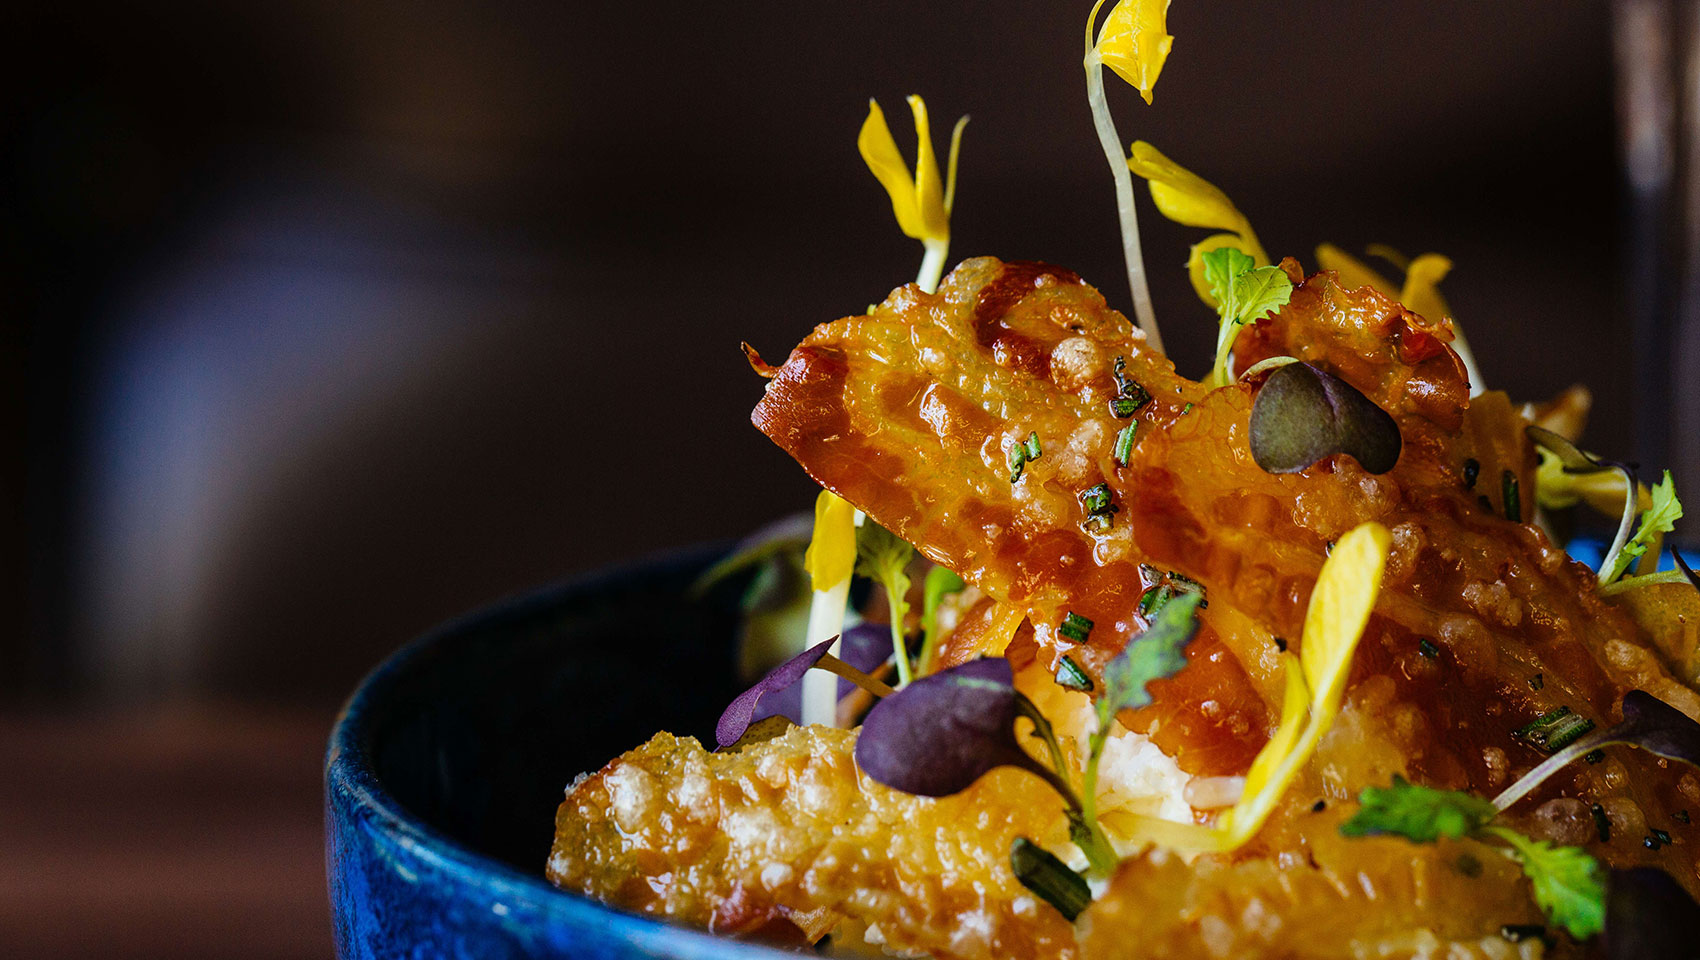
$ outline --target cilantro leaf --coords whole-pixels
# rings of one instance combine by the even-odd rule
[[[893,650],[898,670],[900,686],[911,680],[911,666],[904,637],[903,625],[910,608],[906,598],[910,587],[906,569],[915,552],[911,545],[868,518],[857,532],[857,556],[855,570],[856,574],[875,580],[885,589],[890,609]]]
[[[1146,630],[1137,636],[1103,669],[1105,691],[1096,704],[1100,732],[1107,730],[1110,721],[1121,709],[1137,709],[1153,702],[1145,687],[1149,682],[1171,676],[1187,665],[1183,649],[1191,640],[1197,628],[1195,612],[1203,598],[1199,593],[1184,592],[1176,595],[1161,607]]]
[[[1354,816],[1340,826],[1340,832],[1349,838],[1393,834],[1421,843],[1433,842],[1440,837],[1457,839],[1480,827],[1497,814],[1495,806],[1486,800],[1464,792],[1440,790],[1410,783],[1396,774],[1388,788],[1366,787],[1359,796],[1360,808]]]
[[[1216,360],[1211,382],[1219,387],[1227,384],[1226,362],[1239,326],[1264,318],[1289,302],[1294,286],[1284,271],[1275,266],[1258,267],[1251,256],[1232,246],[1223,246],[1202,254],[1205,278],[1217,303],[1220,323]]]
[[[1610,583],[1616,580],[1639,558],[1644,555],[1658,537],[1673,530],[1675,522],[1683,516],[1683,508],[1676,494],[1670,471],[1665,470],[1660,483],[1651,489],[1652,504],[1641,516],[1640,524],[1633,537],[1617,555],[1602,583]]]
[[[1536,902],[1552,923],[1563,927],[1580,941],[1604,929],[1606,892],[1601,864],[1579,847],[1555,847],[1546,841],[1533,840],[1505,827],[1486,827],[1482,830],[1504,840],[1513,847],[1524,871],[1532,883]]]

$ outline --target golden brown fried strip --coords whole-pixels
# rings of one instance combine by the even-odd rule
[[[890,790],[858,774],[851,755],[855,731],[798,727],[780,737],[733,752],[707,752],[693,739],[661,734],[574,786],[559,810],[548,874],[554,884],[623,908],[729,933],[751,933],[782,917],[803,926],[829,912],[847,918],[855,930],[872,925],[890,947],[948,958],[1073,957],[1076,947],[1071,924],[1016,883],[1008,864],[1010,844],[1020,834],[1055,843],[1063,838],[1062,802],[1036,777],[1010,769],[997,770],[957,796],[931,801]]]
[[[1052,667],[1065,652],[1093,676],[1143,624],[1137,602],[1157,571],[1177,571],[1205,584],[1211,601],[1185,670],[1151,686],[1155,703],[1129,719],[1194,774],[1241,774],[1269,734],[1281,685],[1276,637],[1296,646],[1308,597],[1330,541],[1361,522],[1376,519],[1393,531],[1394,549],[1380,602],[1355,661],[1350,684],[1382,691],[1385,709],[1401,718],[1402,773],[1414,780],[1491,795],[1542,755],[1511,732],[1562,705],[1604,724],[1614,722],[1623,692],[1638,686],[1700,717],[1700,699],[1677,681],[1624,615],[1596,597],[1592,576],[1534,527],[1504,517],[1512,483],[1532,502],[1529,451],[1510,405],[1480,399],[1473,416],[1446,322],[1428,323],[1370,289],[1344,290],[1326,273],[1303,280],[1285,310],[1241,333],[1241,366],[1272,355],[1298,355],[1347,379],[1395,417],[1406,444],[1396,469],[1374,477],[1343,455],[1291,475],[1267,475],[1251,460],[1246,433],[1254,387],[1242,383],[1211,391],[1178,375],[1098,293],[1061,268],[978,259],[960,265],[933,296],[905,286],[872,312],[821,326],[796,349],[771,381],[752,419],[815,478],[996,599],[1027,608],[1042,659]],[[1670,825],[1677,810],[1700,805],[1700,781],[1618,747],[1607,765],[1569,770],[1518,808],[1539,830],[1546,803],[1567,797],[1626,811],[1627,823]],[[1613,866],[1659,863],[1693,889],[1699,836],[1652,851],[1633,839],[1589,848]],[[1117,356],[1152,398],[1130,421],[1111,414]],[[1108,530],[1088,531],[1080,494],[1097,483],[1108,483],[1118,509]],[[1045,452],[1012,484],[1004,450],[1033,431]],[[1068,609],[1096,621],[1088,644],[1073,645],[1055,630]],[[1133,454],[1124,466],[1113,457],[1116,431],[1137,422]],[[1338,800],[1376,783],[1336,778],[1326,789]],[[1500,473],[1467,481],[1471,459]]]

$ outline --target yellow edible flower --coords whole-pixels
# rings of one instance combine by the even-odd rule
[[[1153,88],[1172,48],[1174,38],[1166,32],[1166,15],[1170,0],[1122,0],[1109,13],[1103,23],[1094,49],[1102,63],[1139,91],[1145,102],[1151,105]]]
[[[1275,734],[1255,758],[1247,774],[1241,799],[1210,828],[1138,816],[1130,833],[1143,840],[1185,850],[1228,851],[1243,845],[1260,830],[1300,770],[1311,760],[1318,743],[1337,717],[1352,659],[1377,598],[1392,538],[1384,526],[1366,521],[1340,538],[1321,570],[1308,607],[1299,655],[1284,654],[1286,681],[1281,720]]]
[[[935,289],[950,240],[950,213],[953,206],[961,136],[968,117],[959,118],[953,130],[946,174],[942,180],[933,147],[926,105],[919,95],[908,96],[917,136],[917,158],[913,175],[901,155],[878,103],[870,98],[868,115],[861,128],[857,143],[862,158],[891,198],[894,213],[902,233],[925,244],[928,254],[917,282],[930,293]]]
[[[847,501],[826,490],[822,490],[816,501],[814,526],[811,541],[804,555],[804,567],[811,577],[813,591],[826,591],[849,580],[854,569],[857,553],[855,523],[855,508]]]
[[[1268,265],[1269,259],[1246,217],[1219,188],[1171,160],[1149,142],[1137,141],[1132,144],[1128,167],[1135,174],[1147,180],[1154,204],[1165,217],[1182,225],[1229,231],[1212,235],[1191,246],[1187,266],[1194,290],[1202,301],[1214,309],[1216,302],[1204,273],[1203,254],[1229,245],[1250,256],[1258,267]]]

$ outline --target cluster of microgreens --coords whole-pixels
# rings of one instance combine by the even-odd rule
[[[997,766],[1013,766],[1046,780],[1063,800],[1070,837],[1085,857],[1089,876],[1107,876],[1117,856],[1097,817],[1097,770],[1117,713],[1151,703],[1147,684],[1182,670],[1203,593],[1168,593],[1146,614],[1150,623],[1104,668],[1083,767],[1076,772],[1045,717],[1014,685],[1009,661],[988,657],[933,673],[940,601],[965,583],[945,567],[931,567],[924,582],[920,653],[912,660],[906,630],[913,547],[823,490],[804,566],[814,583],[806,651],[776,668],[728,707],[716,730],[723,749],[758,736],[751,724],[762,696],[803,682],[802,718],[809,723],[835,723],[837,676],[849,679],[878,698],[857,739],[856,761],[871,778],[894,789],[929,797],[957,793]],[[1603,731],[1563,709],[1527,726],[1553,754],[1493,800],[1393,780],[1391,787],[1364,789],[1357,814],[1340,828],[1347,836],[1396,835],[1421,843],[1463,838],[1496,842],[1523,867],[1548,918],[1580,939],[1600,931],[1609,916],[1621,943],[1661,942],[1648,903],[1694,907],[1668,877],[1656,871],[1616,871],[1609,878],[1580,847],[1552,847],[1492,821],[1563,766],[1608,744],[1629,743],[1670,759],[1700,764],[1700,724],[1639,690],[1623,700],[1624,723]],[[1134,312],[1151,351],[1163,350],[1144,271],[1130,172],[1146,180],[1157,210],[1177,223],[1221,231],[1193,244],[1186,264],[1196,293],[1219,314],[1219,333],[1208,385],[1230,385],[1230,359],[1239,329],[1283,308],[1296,288],[1284,269],[1271,264],[1248,220],[1220,189],[1138,140],[1124,156],[1104,92],[1105,65],[1139,90],[1146,103],[1173,43],[1164,25],[1169,0],[1121,0],[1094,36],[1101,0],[1088,19],[1084,63],[1094,127],[1111,165]],[[1284,653],[1287,683],[1280,725],[1249,771],[1242,799],[1210,828],[1132,816],[1134,839],[1199,851],[1234,849],[1259,829],[1338,711],[1347,669],[1375,598],[1388,546],[1387,531],[1369,523],[1344,537],[1319,576],[1299,657]],[[1291,357],[1274,357],[1239,374],[1260,384],[1250,418],[1249,445],[1258,466],[1271,473],[1297,472],[1335,454],[1348,454],[1373,474],[1393,469],[1403,444],[1393,417],[1339,377]],[[1542,454],[1537,495],[1548,508],[1624,492],[1623,520],[1598,573],[1603,594],[1682,577],[1700,589],[1700,581],[1678,555],[1679,573],[1624,576],[1683,515],[1668,473],[1649,491],[1636,483],[1634,466],[1593,457],[1552,431],[1528,428]],[[890,197],[899,227],[925,247],[917,285],[935,292],[945,264],[964,116],[953,129],[946,177],[940,177],[923,100],[909,97],[918,143],[914,173],[905,165],[878,105],[871,101],[857,147]],[[1401,287],[1338,248],[1324,243],[1315,250],[1318,262],[1348,287],[1371,286],[1425,317],[1453,316],[1437,288],[1452,262],[1435,253],[1408,259],[1384,246],[1369,249],[1404,272]],[[835,657],[853,573],[879,583],[887,597],[896,688]],[[1010,852],[1018,879],[1073,920],[1092,899],[1085,878],[1025,837]],[[1043,453],[1036,433],[1008,445],[1011,484]],[[1473,397],[1484,389],[1473,357],[1456,323],[1452,345],[1464,362]],[[1038,762],[1016,738],[1021,720],[1042,745],[1049,764]],[[1082,641],[1092,622],[1069,613],[1058,633]],[[1126,465],[1132,426],[1118,436],[1116,462]]]

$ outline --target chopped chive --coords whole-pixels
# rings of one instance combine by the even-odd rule
[[[1464,462],[1463,467],[1464,486],[1466,490],[1473,489],[1478,477],[1480,469],[1480,462],[1474,458],[1469,458]]]
[[[1530,939],[1543,938],[1547,932],[1545,926],[1536,924],[1506,924],[1501,927],[1500,934],[1503,939],[1515,943]]]
[[[1116,436],[1113,454],[1115,462],[1120,466],[1126,467],[1130,462],[1137,425],[1137,421],[1122,428]]]
[[[1544,686],[1544,673],[1537,673],[1527,681],[1531,690],[1541,690]]]
[[[1670,844],[1672,841],[1670,834],[1664,830],[1655,828],[1651,831],[1653,836],[1662,844]]]
[[[1512,736],[1550,754],[1564,748],[1593,729],[1595,725],[1592,721],[1573,712],[1566,706],[1562,706],[1513,731]]]
[[[1036,460],[1041,458],[1042,452],[1039,436],[1036,431],[1030,433],[1023,446],[1027,460],[1031,461]]]
[[[1010,471],[1010,482],[1015,484],[1021,477],[1028,458],[1025,446],[1019,442],[1010,446],[1007,453],[1007,461]]]
[[[1094,621],[1068,610],[1057,632],[1067,639],[1080,643],[1086,642],[1094,625]]]
[[[1060,685],[1066,688],[1083,692],[1090,692],[1093,688],[1093,683],[1083,670],[1067,655],[1060,659],[1058,668],[1055,675],[1055,681]]]
[[[1124,397],[1118,397],[1109,401],[1109,408],[1112,415],[1118,419],[1127,419],[1133,416],[1137,409],[1137,405],[1132,399]]]
[[[1686,809],[1680,809],[1673,814],[1673,818],[1679,822],[1688,825],[1691,821],[1690,815]]]
[[[1014,875],[1022,885],[1058,910],[1068,921],[1073,922],[1091,902],[1091,891],[1086,881],[1051,853],[1024,837],[1015,840],[1011,847],[1010,860]]]
[[[1591,811],[1596,827],[1598,837],[1600,842],[1605,843],[1609,842],[1611,837],[1610,823],[1601,804],[1595,802],[1591,807]]]
[[[1148,588],[1142,595],[1139,604],[1139,610],[1142,616],[1151,617],[1172,597],[1174,592],[1172,588],[1165,584],[1160,584]]]
[[[1118,417],[1124,418],[1130,416],[1132,412],[1150,401],[1151,397],[1148,391],[1140,384],[1125,375],[1125,357],[1117,356],[1113,364],[1113,371],[1119,397],[1132,403],[1127,414],[1116,413]]]
[[[1427,638],[1420,638],[1418,646],[1420,655],[1428,659],[1436,659],[1439,655],[1439,649],[1432,641]]]
[[[1179,415],[1184,415],[1190,412],[1194,405],[1192,402],[1186,402]]]
[[[1087,515],[1083,525],[1089,532],[1102,532],[1108,530],[1113,524],[1113,515],[1119,508],[1113,503],[1113,494],[1107,483],[1100,483],[1078,495]]]
[[[1279,652],[1286,652],[1288,649],[1288,643],[1286,639],[1279,636],[1273,638],[1276,646]]]
[[[1502,500],[1504,504],[1506,518],[1513,522],[1521,522],[1519,484],[1516,476],[1510,469],[1502,470]]]
[[[1604,758],[1603,750],[1593,750],[1584,755],[1583,759],[1588,763],[1592,765],[1602,762]]]

